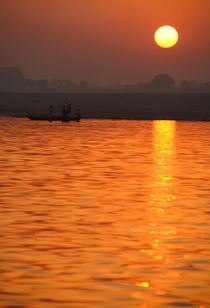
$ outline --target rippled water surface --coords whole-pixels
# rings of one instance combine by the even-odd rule
[[[118,307],[210,307],[210,134],[210,122],[142,121],[83,120],[79,123],[52,123],[10,118],[0,118],[0,255],[0,307],[59,307],[109,308]]]

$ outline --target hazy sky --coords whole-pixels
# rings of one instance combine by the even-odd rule
[[[73,81],[84,81],[102,83],[111,83],[115,82],[128,83],[150,81],[156,73],[168,73],[178,81],[185,79],[200,81],[210,81],[210,0],[0,0],[0,66],[18,66],[28,78],[68,78]],[[155,30],[160,26],[168,24],[176,27],[181,37],[177,45],[170,49],[162,49],[155,44],[153,38]]]

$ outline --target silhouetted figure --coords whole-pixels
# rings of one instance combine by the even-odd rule
[[[68,104],[66,101],[63,107],[62,112],[63,117],[66,117],[68,113]]]
[[[63,105],[62,113],[63,121],[64,121],[68,120],[71,112],[71,103],[65,102],[64,107]]]

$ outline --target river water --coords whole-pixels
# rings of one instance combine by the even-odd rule
[[[43,122],[11,118],[0,118],[0,266],[0,307],[47,308],[82,307],[86,308],[143,307],[210,307],[210,134],[210,122],[142,121],[83,120],[79,123]]]

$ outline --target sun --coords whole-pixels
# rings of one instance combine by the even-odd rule
[[[154,38],[157,45],[163,48],[168,48],[172,47],[177,43],[179,36],[177,31],[174,27],[166,25],[164,26],[159,27],[155,33]]]

